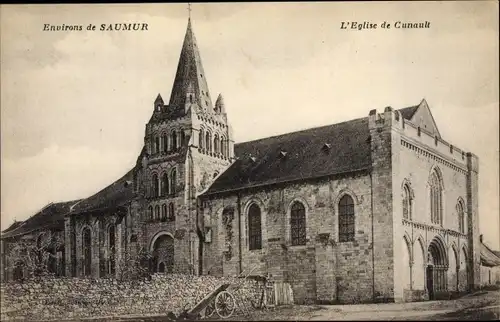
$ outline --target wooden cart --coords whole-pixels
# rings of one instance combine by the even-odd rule
[[[243,274],[244,272],[237,277],[241,280],[237,283],[225,283],[220,285],[212,292],[208,295],[187,313],[191,316],[200,316],[204,318],[211,318],[215,312],[220,318],[225,319],[230,318],[234,313],[237,307],[241,308],[245,313],[249,313],[249,310],[246,304],[246,301],[238,296],[237,291],[244,285],[248,278],[257,266],[254,266],[247,274]]]

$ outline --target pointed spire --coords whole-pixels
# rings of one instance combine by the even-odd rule
[[[164,102],[160,94],[158,94],[158,95],[154,102],[154,111],[159,113],[164,106]]]
[[[192,94],[193,102],[197,104],[204,110],[213,111],[213,105],[209,93],[205,75],[195,37],[193,31],[191,20],[189,17],[182,49],[180,55],[176,74],[170,98],[169,105],[174,108],[178,108],[185,107],[185,103],[190,103],[188,93]]]
[[[215,109],[217,113],[225,113],[225,109],[224,100],[222,94],[219,94],[215,104]]]
[[[162,104],[163,106],[164,102],[160,93],[159,93],[154,102],[156,106],[158,104]]]

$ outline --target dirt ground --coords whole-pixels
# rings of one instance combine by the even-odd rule
[[[204,320],[217,321],[271,321],[326,320],[444,320],[500,320],[500,290],[485,290],[476,292],[458,299],[445,301],[432,301],[405,303],[370,304],[348,305],[299,305],[285,306],[263,310],[254,311],[249,315],[233,315],[229,320],[216,319],[216,314],[210,319]],[[122,317],[87,319],[95,321],[173,321],[166,316],[151,315],[149,316],[126,316]]]
[[[456,300],[442,301],[433,301],[406,303],[371,304],[349,305],[299,305],[254,312],[251,316],[232,316],[230,320],[243,321],[301,320],[477,320],[481,319],[488,320],[498,320],[500,316],[500,290],[481,291]]]

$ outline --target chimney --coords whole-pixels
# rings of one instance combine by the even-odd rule
[[[480,234],[479,238],[481,243],[483,243],[483,234]]]

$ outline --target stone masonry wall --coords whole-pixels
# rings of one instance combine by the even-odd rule
[[[259,287],[256,281],[227,278],[218,278],[211,276],[197,276],[174,274],[172,275],[154,275],[151,280],[128,282],[121,282],[111,279],[90,279],[70,278],[34,280],[23,284],[15,283],[4,284],[1,289],[2,321],[14,319],[30,320],[51,319],[57,320],[139,314],[166,314],[170,311],[177,315],[185,309],[191,308],[223,283],[239,284],[243,286],[238,294],[248,300],[258,298],[258,291]]]
[[[348,176],[279,186],[236,194],[217,197],[203,201],[205,227],[212,229],[212,241],[204,244],[204,255],[203,262],[204,274],[209,274],[229,276],[247,272],[254,268],[253,274],[268,275],[271,280],[289,282],[292,286],[295,302],[302,303],[315,301],[344,302],[348,303],[361,302],[369,302],[372,298],[372,280],[373,274],[371,250],[371,216],[370,179],[364,172]],[[346,192],[353,198],[355,206],[355,241],[338,243],[338,201]],[[305,246],[292,246],[290,238],[290,207],[296,200],[304,204],[306,211],[306,231],[307,241]],[[262,249],[249,251],[247,212],[252,203],[256,203],[261,208],[262,232]],[[235,212],[235,217],[231,224],[232,236],[230,243],[233,257],[227,259],[222,255],[226,247],[226,228],[222,224],[222,212],[225,207],[232,207]],[[318,235],[327,240],[327,245],[317,244]],[[241,239],[241,272],[239,249]],[[239,236],[238,221],[240,224],[241,236]],[[327,276],[318,272],[328,272]]]
[[[373,210],[372,214],[374,274],[374,301],[390,301],[394,300],[394,234],[393,217],[392,156],[392,138],[391,134],[392,116],[392,109],[388,106],[382,114],[378,114],[376,110],[369,111],[369,123],[371,142],[372,168],[372,186]]]

